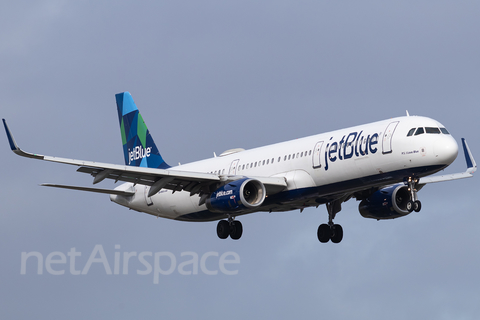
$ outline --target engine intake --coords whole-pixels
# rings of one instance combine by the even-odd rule
[[[210,197],[206,201],[206,205],[209,211],[214,212],[236,212],[249,211],[257,208],[262,205],[266,195],[266,189],[262,182],[249,178],[245,178],[231,182],[221,187],[212,193]]]
[[[359,205],[359,210],[361,215],[366,218],[371,218],[379,220],[382,219],[392,219],[407,215],[410,213],[407,209],[407,203],[411,200],[411,195],[408,189],[408,187],[403,184],[397,184],[377,191],[367,198],[361,201]]]

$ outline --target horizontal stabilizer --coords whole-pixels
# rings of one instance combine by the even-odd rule
[[[135,194],[134,192],[125,191],[119,190],[101,189],[97,188],[82,187],[65,185],[51,184],[41,184],[41,186],[53,187],[67,189],[85,191],[99,193],[115,195],[126,196],[131,196]]]

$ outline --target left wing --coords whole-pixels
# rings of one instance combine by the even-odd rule
[[[3,122],[11,149],[17,155],[24,157],[78,166],[77,172],[90,173],[94,178],[93,184],[97,184],[105,179],[110,179],[138,184],[151,186],[148,196],[152,196],[162,189],[169,189],[173,191],[188,191],[191,195],[209,193],[215,190],[210,190],[219,184],[218,183],[233,181],[243,178],[243,176],[231,175],[220,175],[198,172],[190,172],[175,170],[120,165],[47,156],[26,152],[19,148],[4,118]],[[281,192],[287,185],[284,177],[249,177],[261,181],[265,186],[268,195]],[[48,184],[47,186],[103,193],[117,194],[115,190],[110,191],[103,189],[88,188]]]

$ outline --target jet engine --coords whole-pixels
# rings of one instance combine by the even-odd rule
[[[214,212],[237,213],[245,211],[250,211],[257,208],[262,205],[266,195],[266,189],[262,182],[254,179],[246,178],[231,182],[221,187],[212,193],[205,203],[209,211]]]
[[[392,219],[407,215],[412,211],[413,202],[411,198],[411,193],[405,184],[398,184],[378,190],[367,198],[361,201],[359,205],[359,210],[361,215],[366,218],[371,218],[379,220],[382,219]]]

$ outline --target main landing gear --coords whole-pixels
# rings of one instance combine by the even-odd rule
[[[229,235],[232,239],[237,240],[242,236],[243,230],[243,229],[242,225],[240,221],[236,221],[233,217],[229,216],[227,220],[220,220],[217,225],[217,234],[220,239],[226,239]]]
[[[408,184],[408,192],[409,190],[411,196],[410,197],[411,200],[407,202],[406,206],[406,210],[410,212],[414,212],[412,211],[419,212],[421,209],[421,203],[418,199],[417,195],[417,191],[416,187],[418,183],[418,179],[410,177],[404,181],[407,186]]]
[[[321,224],[318,229],[317,234],[318,240],[322,243],[326,243],[331,240],[334,243],[340,243],[343,238],[343,228],[338,224],[334,224],[333,220],[335,216],[341,209],[341,200],[336,200],[326,204],[329,217],[329,221],[328,224]]]

